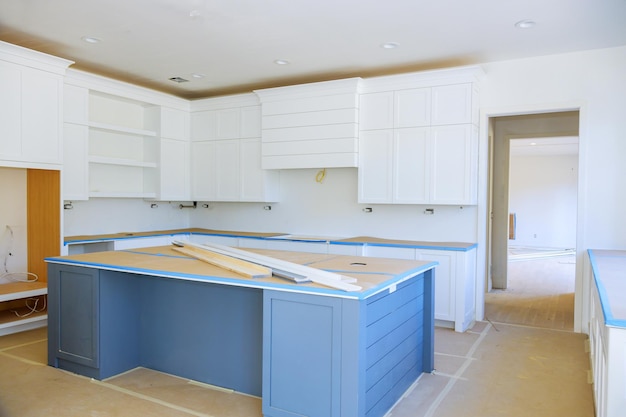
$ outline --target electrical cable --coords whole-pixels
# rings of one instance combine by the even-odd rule
[[[0,274],[0,281],[3,279],[14,282],[34,282],[38,281],[38,275],[34,273],[28,272],[7,272]],[[14,277],[20,275],[25,275],[25,278],[22,279]],[[32,276],[34,278],[28,278]]]
[[[326,168],[324,168],[317,173],[315,179],[317,183],[322,183],[326,175]]]
[[[45,310],[46,308],[46,299],[44,296],[43,301],[43,305],[40,309],[36,309],[39,303],[40,298],[29,298],[25,300],[26,308],[30,309],[29,310],[28,312],[24,314],[20,314],[17,310],[10,310],[17,316],[21,318],[27,317],[33,314],[41,312]],[[34,305],[31,307],[28,302],[30,301],[34,301]]]
[[[4,272],[0,274],[0,281],[4,280],[3,279],[14,282],[34,282],[38,280],[38,276],[36,274],[29,272],[8,272],[7,264],[9,256],[11,256],[11,248],[13,245],[14,234],[12,228],[6,224],[5,233],[2,238],[3,242],[2,254],[3,256],[3,266]],[[23,278],[18,278],[15,276],[26,276]],[[8,238],[4,237],[8,234]]]

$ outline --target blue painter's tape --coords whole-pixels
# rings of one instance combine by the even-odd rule
[[[598,260],[591,249],[589,249],[588,254],[590,261],[595,284],[598,291],[605,324],[608,326],[626,328],[626,319],[618,319],[614,317],[606,289],[602,281],[602,277],[599,276]]]

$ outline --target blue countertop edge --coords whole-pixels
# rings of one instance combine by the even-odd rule
[[[597,269],[597,261],[593,253],[593,249],[587,249],[595,284],[599,294],[600,302],[604,317],[605,325],[622,328],[626,328],[626,319],[614,319],[606,290],[602,282],[602,278],[598,276]]]
[[[434,241],[432,245],[416,244],[392,243],[370,242],[348,242],[340,240],[314,239],[301,239],[281,238],[280,236],[272,237],[243,235],[230,233],[213,233],[191,232],[182,232],[180,233],[158,233],[146,235],[137,235],[102,238],[71,240],[65,240],[63,244],[66,246],[70,244],[89,243],[102,242],[118,240],[135,239],[182,235],[200,235],[241,238],[261,240],[303,242],[317,243],[328,242],[329,244],[351,246],[358,246],[362,247],[367,246],[393,247],[402,248],[429,249],[452,251],[467,252],[477,248],[478,244],[476,243],[471,244],[466,247],[439,246]]]
[[[362,292],[354,291],[345,291],[329,288],[307,287],[302,284],[289,283],[281,284],[255,281],[254,279],[241,279],[171,272],[153,269],[127,267],[91,262],[76,261],[62,257],[49,257],[44,259],[46,262],[93,268],[152,276],[228,285],[252,288],[267,289],[282,291],[306,293],[314,295],[320,295],[351,299],[363,300],[370,297],[437,266],[439,262],[431,262],[397,275],[381,284]],[[340,271],[334,270],[328,272],[359,274],[352,271]],[[368,274],[391,275],[386,272],[368,272]],[[156,254],[149,254],[156,256],[165,256]],[[127,252],[136,252],[130,250]]]

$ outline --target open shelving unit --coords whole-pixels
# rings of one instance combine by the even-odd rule
[[[0,311],[0,336],[45,326],[47,323],[47,310],[44,308],[43,311],[28,314],[31,310],[26,307],[26,301],[24,301],[24,306],[12,308]],[[36,281],[34,282],[13,282],[0,285],[0,302],[10,302],[19,300],[27,300],[31,298],[47,295],[47,282]],[[39,303],[38,308],[44,307],[40,304]],[[15,312],[19,313],[22,317],[15,314]]]
[[[159,139],[157,131],[146,127],[156,127],[149,110],[153,105],[97,92],[89,91],[89,119],[87,123],[89,131],[88,147],[89,179],[89,197],[129,197],[152,198],[156,197],[157,175],[159,156]]]

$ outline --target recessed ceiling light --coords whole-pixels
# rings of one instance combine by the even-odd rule
[[[535,142],[531,142],[530,144],[531,146],[535,146],[538,144]]]
[[[381,48],[386,49],[394,49],[400,46],[399,45],[399,44],[395,42],[387,42],[382,44],[381,43]]]
[[[102,41],[98,38],[90,36],[84,36],[80,39],[84,41],[84,42],[93,44],[101,42]]]
[[[275,64],[280,65],[286,65],[290,64],[290,61],[283,59],[276,59],[274,62]]]
[[[192,77],[196,79],[200,79],[205,77],[205,75],[197,73],[195,73],[191,74]]]
[[[515,23],[515,25],[517,28],[524,29],[528,29],[534,27],[536,24],[536,22],[532,20],[528,19],[524,20],[522,20]]]

